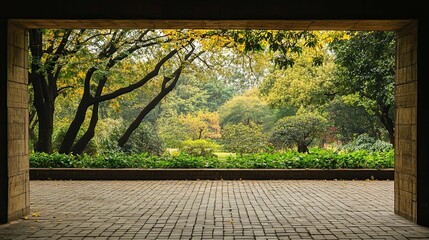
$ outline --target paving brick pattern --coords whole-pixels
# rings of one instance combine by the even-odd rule
[[[393,181],[304,181],[202,181],[31,181],[31,215],[26,219],[0,226],[0,239],[429,239],[429,228],[419,226],[393,213]]]

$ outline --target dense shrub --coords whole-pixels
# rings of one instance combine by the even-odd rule
[[[177,156],[170,155],[160,156],[156,156],[145,153],[139,154],[135,154],[113,153],[96,156],[83,155],[79,156],[60,154],[33,153],[30,157],[30,166],[37,168],[124,168],[275,168],[279,169],[306,168],[331,169],[344,168],[369,168],[373,169],[386,168],[392,168],[394,165],[394,154],[393,150],[385,152],[380,151],[376,152],[371,152],[363,150],[349,153],[345,152],[338,152],[316,149],[311,149],[311,153],[306,154],[295,151],[289,151],[282,153],[261,153],[232,156],[227,157],[226,160],[220,160],[216,157],[197,157],[186,154],[181,154]]]
[[[189,140],[183,141],[180,147],[180,151],[183,153],[188,154],[192,156],[198,156],[209,157],[214,156],[214,151],[220,148],[221,147],[217,144],[208,140],[203,139],[199,139],[197,140]]]
[[[298,168],[334,169],[343,168],[368,168],[372,169],[387,168],[393,168],[394,164],[394,155],[393,150],[388,152],[370,152],[363,150],[350,153],[338,153],[331,151],[312,149],[310,154],[299,153],[296,151],[289,151],[282,153],[263,153],[248,155],[229,157],[228,162],[228,168],[285,168],[289,169]]]
[[[382,141],[375,138],[371,137],[366,134],[361,134],[348,144],[344,145],[341,149],[348,152],[352,152],[362,150],[370,151],[372,152],[377,151],[386,152],[392,150],[393,148],[392,144],[388,142]]]
[[[298,115],[292,116],[288,116],[277,121],[275,125],[269,140],[271,144],[277,148],[283,149],[286,148],[290,148],[296,146],[299,152],[308,152],[308,147],[312,142],[316,138],[321,136],[326,130],[327,120],[321,116],[317,114],[313,113],[303,113]]]
[[[262,126],[251,122],[247,124],[240,123],[235,125],[226,125],[223,129],[221,133],[222,137],[222,142],[225,149],[229,151],[234,152],[241,154],[246,153],[254,153],[261,152],[267,146],[267,141],[265,135],[262,131]]]
[[[137,153],[146,152],[155,155],[161,155],[164,151],[164,145],[162,140],[156,128],[150,123],[144,122],[137,128],[123,147],[123,151],[127,153]]]

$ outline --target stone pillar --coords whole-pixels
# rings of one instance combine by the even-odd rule
[[[417,222],[417,89],[418,85],[417,68],[417,52],[418,26],[416,21],[397,32],[396,47],[396,80],[395,91],[396,111],[395,130],[396,128],[395,145],[395,185],[394,189],[395,199],[395,204],[394,209],[396,213],[414,222]]]
[[[7,29],[7,56],[6,63],[7,67],[2,66],[1,71],[8,70],[6,75],[2,73],[1,84],[1,93],[4,94],[6,99],[2,96],[0,125],[1,129],[0,137],[2,142],[0,151],[1,155],[1,167],[7,169],[7,173],[3,168],[1,171],[1,199],[3,207],[7,206],[7,214],[2,207],[1,218],[2,222],[15,220],[29,213],[30,200],[29,195],[29,158],[28,135],[28,52],[28,35],[25,29],[14,25],[10,23],[6,23]],[[5,134],[4,130],[6,130],[6,143],[4,143]],[[7,145],[5,150],[3,145]]]
[[[7,159],[7,54],[1,54],[0,57],[0,223],[7,223],[7,206],[8,202],[7,200],[8,182]],[[0,52],[3,53],[7,52],[7,21],[1,18],[0,23]]]

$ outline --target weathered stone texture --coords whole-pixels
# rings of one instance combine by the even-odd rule
[[[396,131],[395,168],[395,212],[400,215],[412,221],[416,222],[417,218],[417,126],[417,86],[418,82],[417,69],[417,24],[415,21],[397,32],[396,81],[395,93],[396,109],[395,127]]]
[[[28,66],[27,55],[28,37],[25,29],[9,23],[8,32],[8,43],[7,48],[8,52],[7,67],[8,71],[7,78],[7,120],[8,128],[7,137],[8,141],[7,145],[8,167],[8,220],[12,221],[29,213],[29,176],[28,121]]]

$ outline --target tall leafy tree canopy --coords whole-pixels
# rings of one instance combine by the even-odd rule
[[[394,69],[395,53],[395,32],[349,32],[349,39],[337,39],[332,42],[330,46],[336,57],[335,61],[338,66],[334,83],[339,94],[344,95],[355,95],[355,99],[370,112],[376,115],[389,133],[390,142],[394,145],[394,126],[393,121],[394,99],[394,79],[395,73]]]

